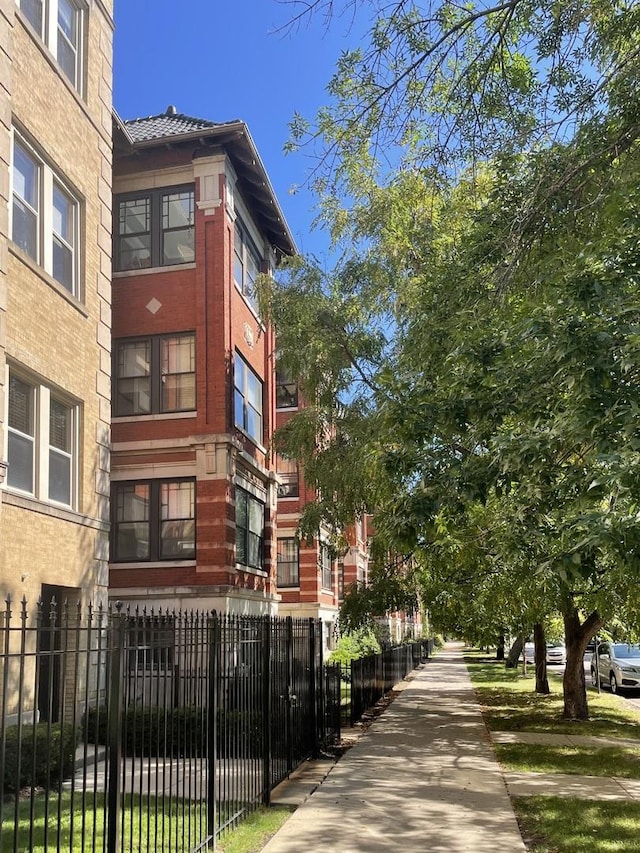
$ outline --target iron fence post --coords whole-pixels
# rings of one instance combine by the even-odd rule
[[[317,684],[318,677],[322,678],[323,668],[321,660],[319,667],[317,662],[316,645],[316,624],[313,618],[309,618],[309,648],[310,670],[310,702],[312,715],[313,735],[313,758],[317,757],[320,750],[320,741],[318,729]]]
[[[107,853],[119,853],[120,798],[120,790],[119,785],[122,754],[122,730],[123,662],[125,639],[125,626],[126,616],[121,613],[122,603],[116,602],[116,612],[111,621],[111,641],[109,669],[108,742],[109,764],[107,796]]]
[[[271,734],[272,722],[271,718],[272,696],[271,669],[271,617],[266,615],[263,622],[264,634],[262,646],[262,676],[263,680],[262,687],[262,729],[263,751],[263,803],[268,806],[271,801]]]
[[[218,664],[221,644],[219,619],[217,613],[213,610],[211,620],[209,650],[208,733],[209,746],[208,767],[208,789],[207,793],[208,803],[208,833],[213,839],[213,848],[216,849],[217,833],[217,816],[216,775],[218,755],[218,742],[217,738],[218,722],[218,676],[219,668]]]

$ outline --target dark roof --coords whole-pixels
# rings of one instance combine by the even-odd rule
[[[125,125],[133,143],[163,139],[172,136],[188,134],[199,131],[215,128],[218,124],[210,121],[176,113],[166,113],[158,115],[126,121]]]
[[[164,114],[124,121],[114,112],[114,142],[117,154],[123,155],[160,146],[176,146],[187,143],[197,143],[203,146],[220,146],[225,149],[237,173],[240,192],[250,205],[258,223],[276,250],[285,255],[295,254],[296,246],[257,150],[246,125],[240,120],[218,123],[178,113],[174,107],[169,107]]]

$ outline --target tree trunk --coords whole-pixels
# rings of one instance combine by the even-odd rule
[[[500,634],[498,638],[497,648],[496,653],[496,660],[500,660],[500,661],[505,659],[505,638],[504,634]]]
[[[584,656],[588,642],[596,633],[603,624],[596,610],[581,625],[578,611],[570,597],[566,603],[563,615],[565,630],[566,660],[565,674],[563,680],[564,704],[563,718],[573,720],[588,720],[588,710],[584,665]]]
[[[516,668],[523,648],[523,637],[517,637],[511,647],[505,664],[506,668]]]
[[[534,628],[534,646],[535,674],[535,692],[541,694],[548,695],[550,691],[547,674],[546,653],[546,641],[544,629],[541,623],[535,623]]]

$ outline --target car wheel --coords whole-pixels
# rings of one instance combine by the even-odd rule
[[[610,689],[613,694],[619,694],[619,686],[615,675],[612,671],[610,674]]]

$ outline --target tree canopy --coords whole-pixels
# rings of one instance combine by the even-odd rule
[[[539,622],[544,610],[562,612],[569,653],[565,686],[565,714],[586,717],[582,653],[590,636],[613,615],[634,630],[638,619],[637,580],[640,568],[640,347],[637,246],[640,238],[637,131],[637,4],[582,2],[476,4],[398,2],[376,7],[377,13],[369,46],[344,56],[330,89],[337,100],[319,115],[315,133],[336,161],[318,185],[335,236],[349,237],[348,249],[332,271],[322,271],[310,259],[294,261],[279,286],[264,285],[263,302],[276,327],[281,360],[299,379],[309,405],[276,438],[282,449],[302,460],[306,479],[322,496],[302,522],[311,530],[321,517],[337,527],[364,511],[372,513],[382,568],[385,554],[404,555],[417,570],[419,593],[451,616],[456,589],[474,589],[477,607],[498,625]],[[390,607],[403,593],[380,567],[382,594],[374,598],[380,607],[388,589]],[[300,140],[310,127],[296,123]],[[389,157],[386,172],[378,154]]]

